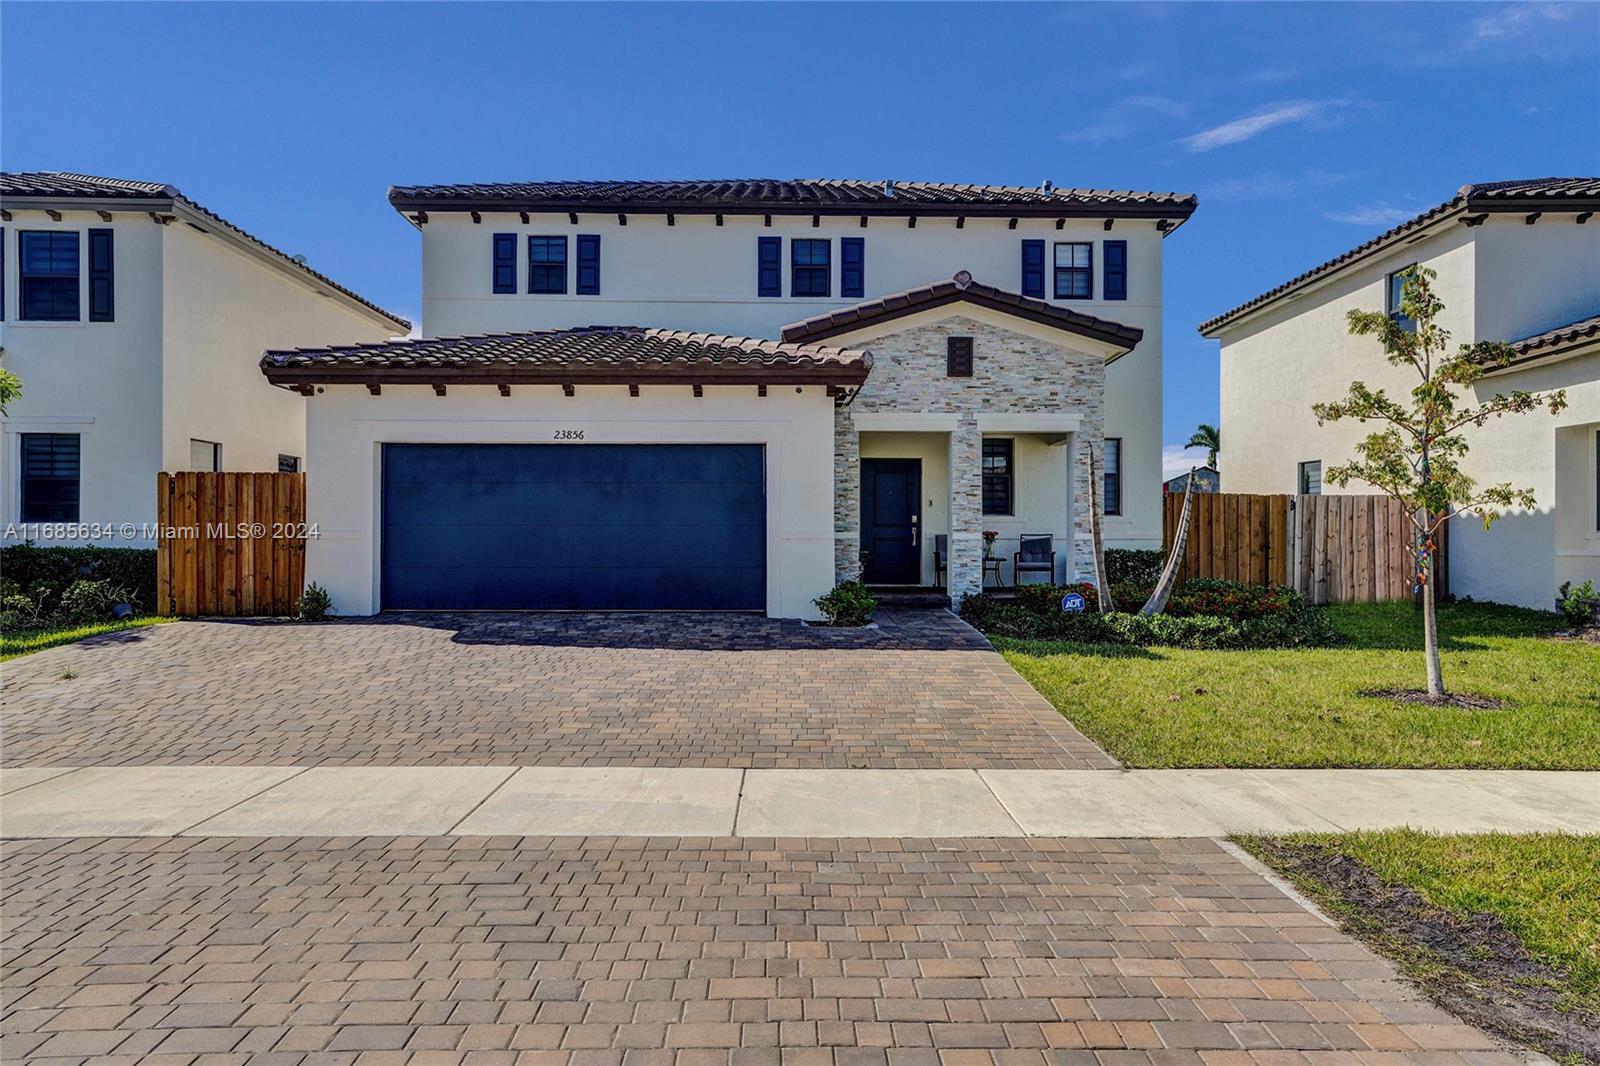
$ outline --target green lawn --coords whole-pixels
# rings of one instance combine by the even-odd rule
[[[1407,829],[1334,835],[1308,834],[1277,838],[1278,844],[1323,846],[1362,862],[1387,883],[1408,885],[1432,905],[1465,917],[1484,912],[1498,917],[1536,959],[1566,974],[1555,986],[1561,994],[1559,1009],[1600,1013],[1600,837],[1553,834],[1440,836]],[[1358,920],[1383,917],[1360,914],[1316,878],[1275,857],[1260,839],[1243,839],[1241,843],[1278,868],[1338,918]],[[1404,938],[1377,934],[1376,942],[1416,976],[1449,963]]]
[[[122,621],[114,621],[56,629],[32,630],[0,634],[0,662],[64,644],[72,643],[92,636],[175,621],[169,617],[144,616]]]
[[[1562,625],[1557,615],[1490,605],[1462,604],[1439,609],[1446,688],[1501,698],[1506,706],[1489,712],[1437,708],[1357,695],[1362,689],[1422,687],[1421,619],[1407,603],[1329,607],[1330,620],[1348,643],[1334,648],[1257,651],[1196,651],[1162,648],[1128,648],[993,638],[1009,662],[1078,728],[1130,767],[1399,767],[1600,768],[1600,647],[1548,637]]]

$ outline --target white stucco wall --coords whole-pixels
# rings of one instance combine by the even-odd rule
[[[41,211],[13,210],[13,220],[5,224],[5,321],[0,326],[3,365],[21,378],[24,391],[3,420],[3,454],[0,458],[0,528],[20,520],[20,434],[35,432],[80,434],[80,520],[85,523],[155,522],[155,476],[161,464],[162,314],[163,229],[144,215],[116,215],[109,224],[90,211],[63,212],[59,223]],[[80,245],[80,320],[71,322],[19,321],[18,235],[23,230],[77,231]],[[114,230],[115,321],[88,322],[87,228]],[[139,539],[97,541],[110,547],[146,543]],[[77,539],[44,537],[39,542],[74,543]]]
[[[1231,493],[1297,492],[1298,462],[1320,459],[1325,469],[1352,457],[1355,443],[1378,427],[1349,421],[1319,427],[1309,408],[1317,401],[1338,399],[1357,378],[1403,399],[1419,379],[1412,369],[1389,366],[1375,338],[1349,336],[1346,311],[1384,309],[1387,274],[1417,262],[1437,271],[1436,291],[1447,307],[1441,319],[1455,344],[1476,340],[1517,340],[1600,312],[1600,229],[1557,214],[1529,227],[1520,215],[1494,216],[1475,228],[1453,222],[1425,238],[1338,274],[1334,279],[1221,331],[1222,484]],[[1600,420],[1600,356],[1569,359],[1483,379],[1473,399],[1487,399],[1497,391],[1568,389],[1569,408],[1558,418],[1538,413],[1499,419],[1466,434],[1472,446],[1464,469],[1481,484],[1506,482],[1536,490],[1536,512],[1504,516],[1486,535],[1477,520],[1462,518],[1452,527],[1451,586],[1455,594],[1548,609],[1558,580],[1593,575],[1593,544],[1579,528],[1582,513],[1593,517],[1593,483],[1581,483],[1583,428]],[[1324,492],[1370,493],[1371,487],[1355,483],[1344,490],[1325,484]]]
[[[764,445],[767,471],[767,611],[772,617],[820,617],[810,601],[833,587],[832,475],[833,403],[822,386],[771,386],[767,398],[758,397],[754,386],[705,386],[703,398],[694,398],[689,386],[643,386],[639,397],[629,397],[626,386],[577,386],[574,397],[564,397],[559,386],[513,386],[509,398],[486,386],[451,386],[446,397],[437,397],[428,386],[386,386],[376,398],[361,386],[329,386],[307,401],[308,485],[307,520],[318,525],[319,536],[307,542],[307,578],[329,589],[339,614],[364,615],[380,610],[381,447],[382,443],[539,443],[553,440],[557,429],[583,431],[583,443],[751,443]]]
[[[719,228],[711,216],[679,215],[670,227],[662,215],[629,215],[626,227],[612,214],[583,214],[573,226],[565,214],[533,215],[525,226],[516,213],[485,213],[477,225],[465,214],[438,212],[421,228],[423,261],[423,335],[438,336],[600,324],[653,326],[776,338],[784,325],[861,302],[839,297],[839,237],[865,238],[865,300],[947,279],[964,268],[978,281],[1014,292],[1021,290],[1021,240],[1046,241],[1047,290],[1053,244],[1063,241],[1094,243],[1094,300],[1047,301],[1143,329],[1144,337],[1136,349],[1107,368],[1105,434],[1123,440],[1124,512],[1106,519],[1104,533],[1109,546],[1154,549],[1161,542],[1162,285],[1162,239],[1153,221],[1117,220],[1109,233],[1100,219],[1068,220],[1059,231],[1052,220],[1021,219],[1012,231],[1004,219],[969,218],[958,231],[955,218],[920,217],[913,229],[904,218],[873,217],[863,230],[857,216],[823,216],[815,229],[810,216],[774,216],[770,229],[760,216],[728,216]],[[826,237],[832,241],[832,298],[757,297],[757,237],[783,237],[783,292],[789,292],[789,239]],[[527,235],[568,237],[568,295],[527,295]],[[601,295],[572,295],[578,233],[601,235]],[[492,294],[492,245],[494,233],[517,234],[518,294]],[[1103,301],[1105,239],[1128,242],[1128,300]]]

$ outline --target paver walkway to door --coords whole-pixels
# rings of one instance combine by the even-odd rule
[[[237,622],[190,622],[120,633],[12,661],[3,670],[4,765],[605,765],[759,767],[1088,768],[1115,766],[1113,760],[1064,721],[977,633],[946,612],[882,612],[878,629],[838,632],[738,614],[412,614],[311,625]]]

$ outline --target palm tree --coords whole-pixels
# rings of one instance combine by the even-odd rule
[[[1218,454],[1220,450],[1220,431],[1217,426],[1202,423],[1186,442],[1185,447],[1204,447],[1208,452],[1206,466],[1215,468]]]

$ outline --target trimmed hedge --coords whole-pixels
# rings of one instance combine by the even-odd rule
[[[46,615],[60,611],[62,598],[69,588],[79,581],[102,581],[125,588],[134,596],[133,607],[142,613],[158,611],[156,580],[156,549],[88,547],[40,547],[31,542],[0,548],[0,593],[7,595],[22,594],[40,605]]]

